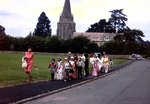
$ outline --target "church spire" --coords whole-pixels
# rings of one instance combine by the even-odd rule
[[[65,3],[63,9],[62,16],[67,17],[71,17],[72,16],[71,11],[70,0],[65,0]]]

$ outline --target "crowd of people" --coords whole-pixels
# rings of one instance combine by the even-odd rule
[[[104,51],[103,54],[104,55],[98,54],[91,53],[90,55],[88,55],[87,53],[83,54],[80,57],[78,53],[73,55],[72,54],[71,52],[68,52],[68,56],[66,58],[65,56],[64,63],[61,58],[62,57],[57,57],[57,63],[56,60],[53,58],[50,63],[48,68],[50,71],[51,75],[51,79],[54,80],[64,80],[65,82],[69,80],[76,79],[76,78],[81,79],[83,78],[82,74],[82,70],[84,67],[83,75],[86,77],[90,76],[89,75],[89,61],[92,65],[93,65],[92,76],[98,76],[99,73],[102,72],[108,73],[108,69],[112,69],[113,61],[110,59],[109,61],[107,56]],[[26,60],[27,66],[25,67],[25,71],[28,76],[27,81],[28,82],[32,80],[32,75],[31,77],[30,73],[32,69],[33,63],[34,61],[34,67],[36,67],[35,59],[32,51],[32,47],[28,47],[28,52],[25,52],[25,57],[22,58],[25,60]],[[89,60],[89,56],[90,56],[90,62]],[[33,58],[33,62],[32,60]]]

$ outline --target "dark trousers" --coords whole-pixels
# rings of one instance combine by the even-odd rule
[[[82,67],[78,67],[78,80],[80,75],[82,80]]]
[[[54,79],[54,73],[51,73],[51,77],[53,81]]]
[[[87,67],[85,67],[86,78],[87,77],[89,76],[89,72]]]

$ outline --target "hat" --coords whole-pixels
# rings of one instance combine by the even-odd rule
[[[67,56],[66,58],[65,56],[65,60],[68,60]]]
[[[53,61],[55,61],[54,57],[52,60]]]
[[[73,55],[72,57],[71,55],[71,59],[74,59]]]
[[[93,54],[97,57],[99,56],[97,54]]]
[[[57,57],[57,59],[61,59],[61,57]]]
[[[68,52],[68,54],[71,54],[71,52]]]

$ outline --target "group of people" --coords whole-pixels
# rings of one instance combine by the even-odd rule
[[[55,65],[55,59],[52,59],[51,63],[49,65],[49,67],[48,67],[51,73],[52,80],[64,80],[66,82],[67,80],[76,79],[78,75],[78,79],[82,79],[82,68],[84,67],[85,72],[85,76],[87,77],[89,76],[88,67],[89,66],[88,55],[86,54],[82,54],[84,55],[80,56],[77,54],[76,53],[73,57],[71,54],[71,52],[68,52],[68,57],[65,57],[64,61],[65,60],[63,64],[63,62],[61,58],[62,57],[57,57],[57,61]]]
[[[66,82],[68,80],[74,79],[79,78],[77,79],[82,79],[82,68],[84,68],[84,74],[87,78],[89,75],[89,70],[88,72],[89,67],[89,63],[88,54],[83,54],[80,57],[78,53],[73,56],[70,51],[69,53],[68,51],[68,56],[64,59],[65,61],[63,62],[61,58],[62,57],[57,57],[57,62],[55,63],[56,60],[53,58],[50,63],[48,68],[50,71],[51,75],[51,79],[54,80],[64,80]],[[111,69],[113,64],[112,60],[109,61],[107,56],[104,51],[103,53],[103,57],[102,55],[92,54],[91,52],[90,57],[90,61],[93,66],[92,76],[96,76],[101,72],[99,71],[104,71],[106,74],[108,71],[108,66],[109,64],[109,69]],[[26,68],[25,66],[25,71],[28,76],[27,81],[28,82],[32,80],[32,77],[30,73],[32,71],[33,63],[34,61],[34,67],[36,67],[36,64],[33,52],[32,51],[32,47],[28,47],[28,51],[24,53],[26,54],[25,55],[24,59],[26,60],[27,66]]]
[[[90,59],[91,64],[93,64],[93,67],[92,76],[99,76],[97,75],[101,72],[109,73],[107,72],[112,69],[113,62],[111,58],[110,61],[105,53],[104,51],[103,54],[103,55],[94,54],[94,58],[90,53],[90,57],[93,57],[91,58]]]

